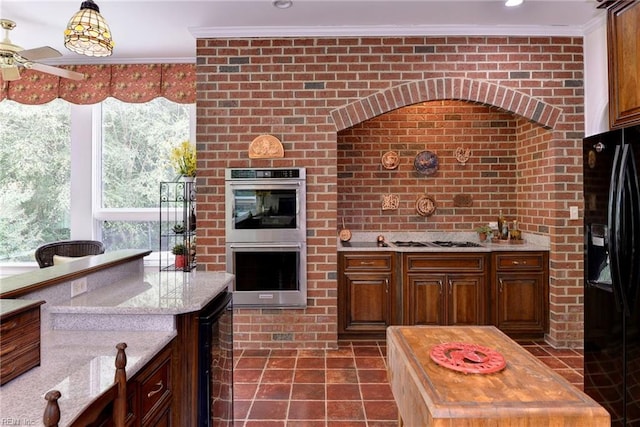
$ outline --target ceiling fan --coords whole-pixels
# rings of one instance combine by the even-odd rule
[[[4,31],[4,37],[0,42],[0,72],[4,81],[9,81],[18,80],[20,77],[19,67],[23,67],[27,69],[32,69],[65,78],[76,80],[80,80],[84,79],[84,74],[69,70],[40,63],[35,61],[50,58],[59,57],[63,55],[55,49],[46,46],[25,50],[23,48],[12,43],[9,38],[9,31],[16,27],[15,22],[7,19],[0,19],[0,25]]]

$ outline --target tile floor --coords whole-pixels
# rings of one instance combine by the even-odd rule
[[[280,426],[295,427],[299,426],[312,427],[385,427],[397,426],[397,411],[387,379],[386,366],[386,343],[382,341],[347,341],[339,343],[339,349],[332,350],[238,350],[235,355],[234,388],[235,427],[273,427]],[[568,380],[582,390],[582,355],[579,351],[563,349],[557,351],[542,341],[520,341],[521,345]]]

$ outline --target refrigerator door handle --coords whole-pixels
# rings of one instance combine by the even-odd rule
[[[625,311],[629,314],[635,310],[640,284],[640,255],[638,251],[640,232],[640,187],[638,183],[638,173],[633,149],[632,145],[628,144],[624,146],[621,162],[622,168],[621,173],[624,178],[622,184],[624,193],[621,202],[622,206],[619,215],[623,217],[622,223],[621,238],[624,243],[622,250],[624,255],[621,257],[625,267],[625,283],[620,283],[625,293],[625,299],[628,307]]]
[[[608,216],[607,221],[609,254],[610,260],[610,267],[613,293],[618,310],[626,312],[627,306],[624,290],[621,281],[621,261],[619,258],[619,251],[621,242],[620,229],[620,204],[624,187],[620,181],[621,177],[623,180],[625,175],[621,175],[622,163],[621,164],[622,150],[621,146],[616,146],[614,156],[610,182],[608,205]]]

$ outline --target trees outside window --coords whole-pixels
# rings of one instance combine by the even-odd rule
[[[33,254],[36,247],[45,242],[68,239],[70,235],[69,223],[70,205],[70,104],[63,100],[58,99],[43,105],[25,105],[7,100],[0,102],[0,261],[34,261]]]
[[[147,103],[137,104],[124,103],[110,97],[101,104],[102,118],[102,145],[100,163],[101,188],[100,197],[101,239],[109,249],[137,248],[159,250],[159,225],[158,221],[159,189],[159,182],[172,180],[177,176],[169,161],[171,149],[182,141],[189,139],[192,106],[174,103],[163,98],[157,98]]]
[[[34,262],[33,254],[37,246],[47,242],[68,239],[75,235],[104,241],[107,250],[134,248],[158,250],[158,202],[160,182],[173,180],[176,175],[169,162],[171,148],[192,136],[194,105],[174,103],[163,98],[157,98],[147,103],[130,104],[109,98],[92,109],[90,114],[74,114],[80,107],[59,99],[43,105],[25,105],[6,100],[0,101],[0,263],[15,262]],[[89,229],[71,230],[71,209],[76,214],[74,199],[93,200],[92,207],[85,212]],[[82,170],[71,173],[71,149],[94,143],[93,158],[82,158]],[[71,194],[71,179],[94,183],[89,194]],[[92,140],[74,141],[72,127],[85,129],[81,135],[91,135]]]

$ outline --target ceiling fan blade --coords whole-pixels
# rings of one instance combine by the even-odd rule
[[[17,66],[13,66],[15,67],[6,67],[0,68],[1,73],[3,81],[12,81],[19,80],[20,78],[20,74]]]
[[[17,52],[17,56],[18,55],[30,61],[36,61],[44,59],[58,57],[63,56],[60,52],[48,46],[43,46],[38,48],[24,50]]]
[[[27,67],[35,70],[55,75],[57,76],[74,80],[82,80],[85,78],[84,74],[69,70],[48,65],[37,63],[30,63]]]

